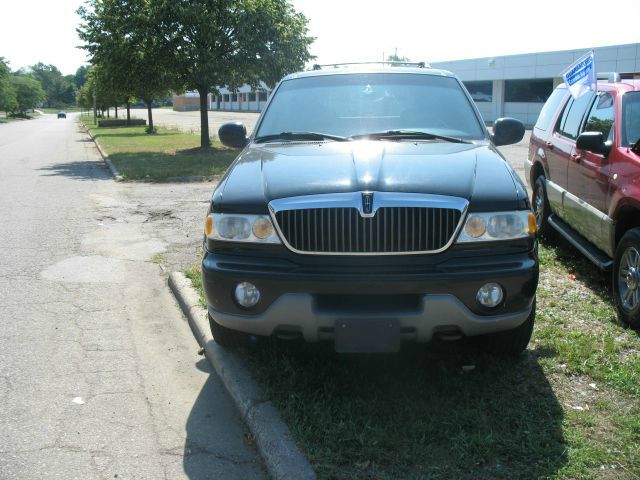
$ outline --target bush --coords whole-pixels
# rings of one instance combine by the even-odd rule
[[[98,120],[98,127],[104,127],[127,126],[146,126],[146,120],[142,119],[131,119],[128,125],[127,119],[104,119],[102,120]]]

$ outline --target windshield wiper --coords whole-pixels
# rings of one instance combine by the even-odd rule
[[[256,137],[254,141],[257,143],[261,143],[273,140],[278,140],[282,139],[287,140],[322,140],[345,141],[349,141],[349,138],[330,134],[316,132],[302,131],[288,131],[275,134],[265,135]]]
[[[376,132],[354,135],[349,138],[354,139],[366,138],[379,139],[413,139],[442,140],[453,143],[473,143],[460,138],[447,136],[423,131],[403,130],[387,130],[389,131]]]

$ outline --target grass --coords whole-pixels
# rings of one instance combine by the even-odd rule
[[[640,334],[617,322],[606,277],[561,240],[557,246],[540,246],[541,275],[538,293],[538,311],[534,336],[526,354],[516,360],[491,357],[462,344],[432,344],[427,347],[407,345],[399,355],[336,355],[331,346],[264,340],[245,353],[245,360],[278,409],[321,479],[451,479],[514,479],[518,478],[589,479],[640,479]],[[202,294],[199,266],[186,273]]]
[[[56,108],[50,107],[52,108],[39,108],[38,110],[42,111],[43,113],[56,114],[61,111],[63,111],[67,113],[78,112],[82,112],[87,110],[79,107],[64,107]]]
[[[21,121],[30,120],[36,118],[40,116],[40,114],[36,112],[27,112],[25,117],[15,117],[7,116],[6,113],[2,113],[0,117],[0,124],[5,123],[19,122]]]
[[[92,135],[109,156],[120,172],[125,180],[165,180],[174,177],[209,177],[222,174],[237,155],[237,151],[224,148],[219,142],[214,142],[213,147],[204,151],[199,148],[201,137],[173,129],[161,128],[154,134],[147,134],[144,127],[98,127],[92,123],[92,117],[83,116],[81,119],[87,126]]]

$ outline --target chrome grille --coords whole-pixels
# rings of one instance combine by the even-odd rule
[[[451,208],[413,207],[380,207],[372,217],[363,217],[356,208],[346,207],[335,207],[331,208],[307,208],[275,211],[275,217],[280,231],[289,245],[296,251],[313,253],[338,254],[371,254],[425,252],[439,251],[448,245],[458,227],[462,214],[460,210]]]

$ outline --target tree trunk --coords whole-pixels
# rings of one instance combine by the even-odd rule
[[[115,118],[118,119],[118,108],[116,104],[115,109]]]
[[[150,133],[154,133],[153,119],[152,114],[152,100],[145,100],[146,105],[147,103],[148,117],[148,125],[147,132]]]
[[[208,87],[199,88],[198,92],[200,96],[200,106],[201,128],[201,149],[208,149],[210,146],[209,130],[208,119],[208,113],[207,96],[209,88]]]
[[[108,106],[106,110],[107,112],[107,118],[110,118],[110,109]]]
[[[128,127],[130,124],[130,102],[128,98],[126,102],[127,121],[127,123]]]

